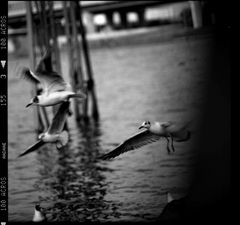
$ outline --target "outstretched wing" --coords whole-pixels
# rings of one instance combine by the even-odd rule
[[[36,75],[42,84],[46,93],[56,92],[57,91],[61,91],[65,90],[68,84],[63,80],[63,79],[57,72],[53,71],[52,66],[51,54],[51,50],[50,48],[46,50],[46,51],[42,58],[40,60],[35,70]]]
[[[52,60],[51,53],[52,51],[50,46],[48,49],[46,49],[45,53],[40,60],[35,69],[36,73],[40,73],[44,71],[49,71],[49,72],[53,71],[52,66]]]
[[[69,106],[70,102],[68,101],[63,103],[62,103],[59,108],[55,115],[49,128],[47,132],[50,134],[59,133],[62,131],[66,120],[67,115],[69,108]]]
[[[100,158],[104,160],[111,159],[125,152],[139,148],[145,145],[156,141],[160,139],[160,136],[152,133],[148,130],[143,130],[145,131],[140,132],[133,136],[129,138],[119,145],[117,148],[110,152],[106,154],[101,157]]]
[[[58,91],[65,91],[68,86],[68,85],[58,73],[53,71],[49,72],[50,71],[42,71],[41,73],[37,73],[37,77],[38,77],[40,81],[43,85],[45,92],[50,93]]]
[[[40,140],[28,148],[25,152],[21,153],[18,157],[21,157],[30,153],[36,150],[40,147],[46,143],[41,140]]]
[[[36,84],[40,83],[40,82],[39,78],[29,69],[30,68],[24,67],[21,72],[21,77],[31,82]]]

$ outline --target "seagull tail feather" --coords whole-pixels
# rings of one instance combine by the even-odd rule
[[[69,137],[69,135],[67,131],[63,131],[59,136],[60,140],[62,146],[64,146],[68,143]]]
[[[82,92],[78,92],[78,93],[70,95],[70,97],[72,97],[84,99],[87,97],[86,94],[85,94]]]
[[[187,131],[186,137],[185,137],[181,139],[175,140],[178,142],[183,142],[188,141],[191,137],[191,132],[189,131]]]

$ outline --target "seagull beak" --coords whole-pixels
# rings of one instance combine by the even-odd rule
[[[26,108],[32,105],[34,103],[30,103],[26,105]]]
[[[144,128],[145,127],[141,125],[139,128],[140,129]]]

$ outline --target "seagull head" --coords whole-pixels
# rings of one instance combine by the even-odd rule
[[[35,210],[33,218],[33,222],[37,222],[46,221],[46,217],[44,211],[43,213],[43,208],[39,206],[41,205],[38,204],[36,205],[35,206]]]
[[[41,211],[42,209],[40,206],[40,204],[36,204],[35,207],[36,212],[37,211]]]
[[[35,97],[31,99],[30,103],[25,106],[28,107],[34,104],[35,104],[35,105],[39,103],[39,98],[40,97],[36,96]]]
[[[38,138],[41,139],[43,139],[45,135],[45,133],[40,133],[42,134],[39,134]]]
[[[138,128],[140,129],[144,128],[148,129],[152,126],[151,125],[150,121],[144,121],[140,127]]]

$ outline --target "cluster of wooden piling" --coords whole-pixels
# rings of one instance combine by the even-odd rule
[[[89,118],[93,118],[96,122],[99,118],[99,115],[92,70],[87,41],[86,38],[85,31],[82,19],[82,11],[80,1],[62,1],[62,8],[64,16],[64,30],[67,41],[67,51],[69,63],[69,72],[70,80],[73,91],[77,92],[80,90],[84,91],[87,97],[82,105],[77,100],[73,98],[73,106],[75,118],[77,122],[85,122],[89,121]],[[58,24],[55,19],[54,10],[54,1],[26,1],[27,17],[27,28],[29,47],[30,66],[33,71],[35,70],[37,58],[37,50],[40,50],[41,55],[43,55],[45,50],[51,48],[51,63],[52,69],[62,75],[60,53],[58,39],[59,33]],[[42,132],[45,128],[49,126],[49,119],[45,108],[36,106],[35,114],[37,124],[36,128],[38,132]],[[33,96],[39,92],[39,88],[35,85],[32,91]],[[86,74],[83,73],[82,63],[84,63]],[[91,112],[89,112],[90,104],[89,104],[91,100]],[[53,107],[53,114],[56,110],[56,107]]]

